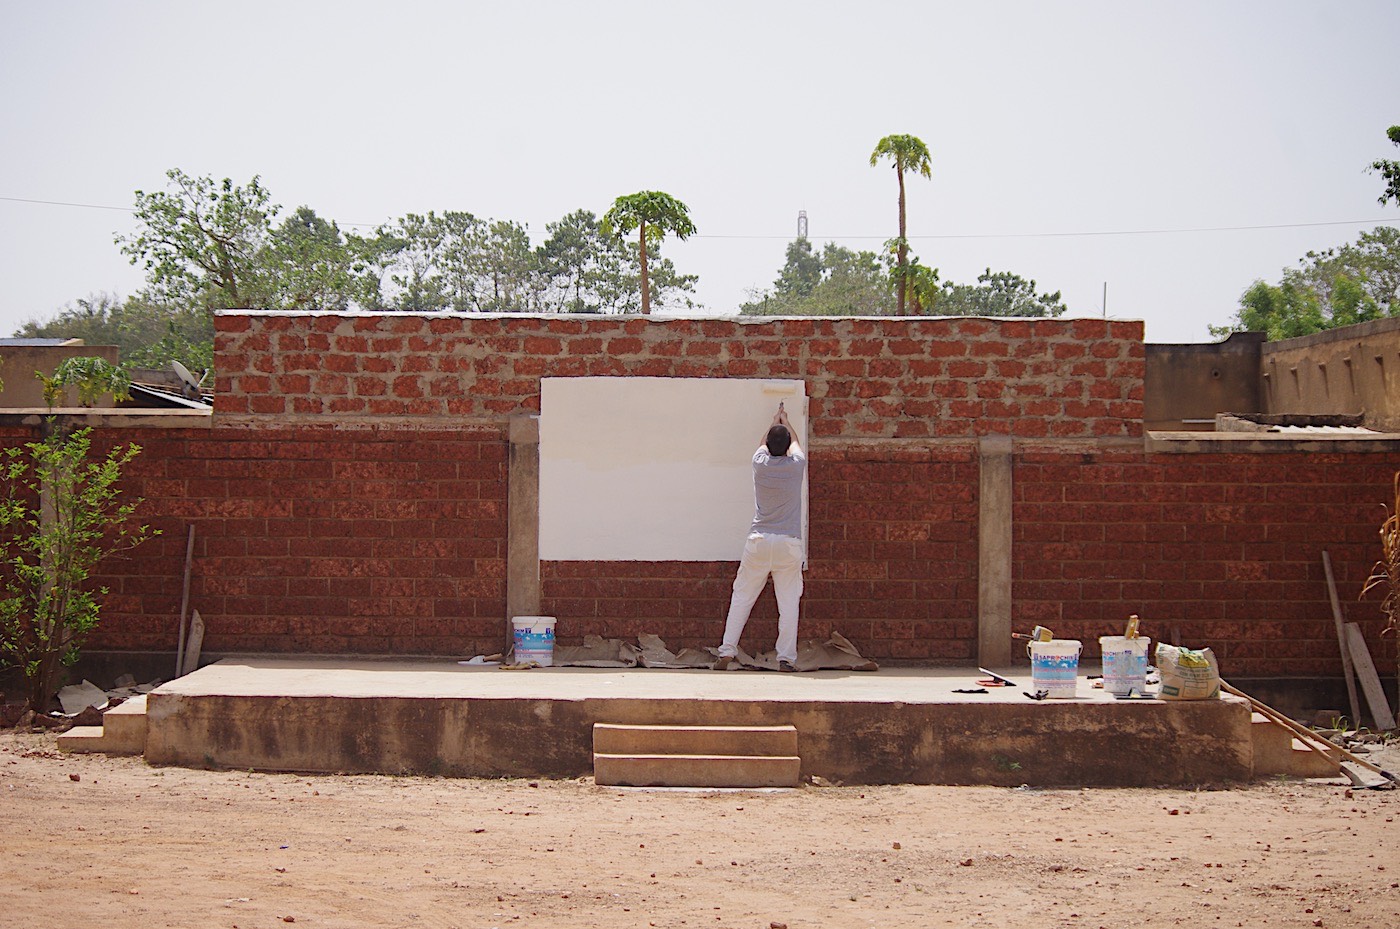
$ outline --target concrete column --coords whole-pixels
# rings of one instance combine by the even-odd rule
[[[1012,550],[1012,440],[1007,436],[985,436],[980,439],[978,614],[978,661],[980,666],[992,669],[1011,665]]]
[[[507,650],[513,643],[512,617],[519,615],[539,615],[541,596],[539,548],[539,415],[528,414],[509,417],[508,508],[507,595],[505,625],[505,646]]]

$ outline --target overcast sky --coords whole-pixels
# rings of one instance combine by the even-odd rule
[[[1340,244],[1381,222],[1400,224],[1400,209],[1377,204],[1383,182],[1365,167],[1378,158],[1400,158],[1384,129],[1400,122],[1400,5],[1395,0],[1141,3],[851,2],[373,2],[109,2],[0,0],[0,335],[98,290],[130,295],[143,281],[112,240],[132,228],[133,191],[162,189],[167,168],[245,183],[256,174],[286,212],[301,204],[362,233],[408,212],[455,210],[525,223],[537,245],[549,223],[582,206],[601,214],[618,194],[663,189],[688,204],[699,235],[664,247],[681,272],[697,274],[705,315],[734,313],[751,289],[771,286],[804,209],[813,241],[875,250],[898,229],[894,174],[867,161],[883,134],[914,133],[931,148],[933,178],[909,181],[909,233],[914,253],[949,279],[970,283],[983,268],[1014,271],[1062,294],[1072,316],[1102,314],[1117,318],[1144,319],[1149,342],[1208,341],[1207,324],[1228,322],[1252,280],[1274,280],[1308,251]]]

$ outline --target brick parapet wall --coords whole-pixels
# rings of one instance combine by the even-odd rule
[[[764,320],[413,314],[369,315],[256,313],[239,311],[216,318],[217,415],[231,420],[309,418],[320,421],[492,419],[539,410],[539,378],[597,376],[801,378],[808,387],[811,436],[820,438],[1017,436],[1083,438],[1142,435],[1144,357],[1141,323],[1098,320],[817,318]]]

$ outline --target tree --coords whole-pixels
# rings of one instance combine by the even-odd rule
[[[137,445],[113,448],[104,459],[90,460],[90,428],[69,433],[49,421],[45,440],[4,449],[0,461],[6,479],[0,492],[0,556],[5,568],[0,593],[0,667],[18,667],[26,680],[29,709],[45,713],[55,692],[62,667],[75,662],[84,637],[98,625],[103,588],[89,589],[90,572],[106,556],[136,546],[155,533],[132,522],[139,501],[121,502],[117,483],[125,466],[141,452]]]
[[[1378,200],[1383,206],[1393,199],[1400,207],[1400,161],[1378,160],[1370,165],[1370,170],[1380,174],[1387,184]],[[1389,127],[1386,134],[1390,141],[1400,147],[1400,125]]]
[[[814,253],[811,243],[806,237],[800,237],[787,245],[784,267],[774,285],[775,292],[794,297],[808,297],[821,282],[824,268],[820,255]]]
[[[788,259],[772,291],[751,294],[753,300],[740,306],[743,315],[882,315],[888,305],[890,278],[878,255],[870,251],[853,251],[829,242],[823,249],[819,259],[801,238],[788,246]],[[815,284],[811,283],[809,257],[818,259],[819,277]]]
[[[945,283],[937,300],[936,314],[946,316],[1025,317],[1058,317],[1066,311],[1060,292],[1036,294],[1036,282],[1010,272],[991,272],[989,267],[977,277],[977,286]]]
[[[43,385],[43,396],[47,405],[51,409],[64,399],[67,387],[77,387],[79,398],[79,404],[83,407],[92,407],[105,393],[111,393],[116,400],[129,399],[130,375],[125,368],[112,365],[103,358],[95,356],[73,356],[60,362],[52,376],[46,376],[39,372],[35,373]]]
[[[204,370],[212,365],[213,331],[212,317],[203,306],[159,302],[144,294],[123,299],[113,294],[97,293],[65,305],[49,321],[28,321],[15,334],[25,338],[79,338],[89,345],[116,345],[124,364],[135,367],[165,367],[174,359],[194,370]]]
[[[136,193],[135,217],[141,228],[134,236],[117,236],[122,252],[146,269],[149,284],[158,294],[174,302],[196,303],[211,309],[265,306],[269,295],[260,259],[271,232],[271,220],[280,208],[272,203],[256,176],[244,187],[235,186],[230,179],[193,178],[174,168],[166,172],[172,192]]]
[[[1241,297],[1235,320],[1227,326],[1209,326],[1212,336],[1220,339],[1235,331],[1265,331],[1271,340],[1285,339],[1380,318],[1400,315],[1400,230],[1386,225],[1361,234],[1356,242],[1318,252],[1310,252],[1299,261],[1299,268],[1285,269],[1278,285],[1256,280]]]
[[[615,312],[625,305],[628,294],[634,290],[629,281],[630,253],[616,237],[604,234],[599,219],[591,211],[580,209],[545,227],[549,236],[537,251],[537,263],[543,279],[544,291],[541,299],[545,309],[557,312],[584,313]]]
[[[302,205],[269,235],[266,247],[257,259],[267,277],[272,305],[280,309],[346,310],[354,295],[354,256],[336,224],[319,217],[311,207]]]
[[[640,271],[641,314],[650,314],[651,300],[648,276],[648,246],[659,247],[668,232],[683,241],[697,231],[689,217],[686,205],[668,194],[657,191],[643,191],[618,197],[602,219],[602,227],[605,234],[621,237],[635,230],[639,232],[639,246],[638,251]]]
[[[876,166],[881,158],[890,158],[897,176],[899,191],[899,233],[896,243],[897,261],[896,282],[898,314],[904,316],[908,286],[906,275],[908,244],[906,230],[906,194],[904,178],[906,171],[916,172],[926,178],[931,178],[930,152],[924,142],[912,135],[889,135],[880,139],[870,157],[870,166]]]

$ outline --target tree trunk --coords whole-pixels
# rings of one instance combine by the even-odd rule
[[[644,219],[640,224],[640,273],[642,304],[641,313],[648,316],[650,312],[650,301],[647,262],[646,231],[646,225]]]
[[[905,312],[907,288],[907,278],[905,273],[907,258],[907,251],[905,195],[905,187],[902,168],[896,166],[899,188],[899,237],[897,253],[898,276],[897,281],[897,291],[898,315],[903,316]]]

